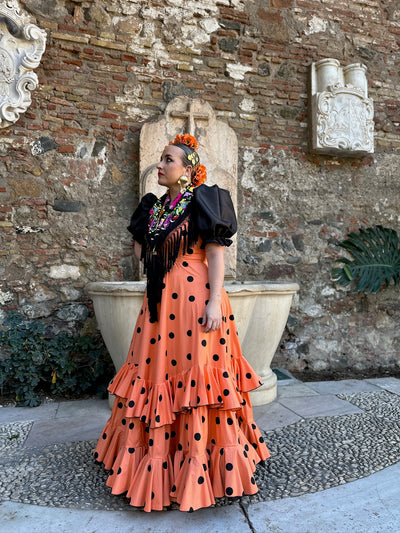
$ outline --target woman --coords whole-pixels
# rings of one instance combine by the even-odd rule
[[[147,281],[147,291],[135,328],[127,360],[108,388],[116,397],[111,416],[97,445],[94,455],[110,472],[107,482],[115,495],[125,493],[133,506],[143,507],[145,511],[160,510],[176,501],[182,511],[190,511],[215,504],[215,497],[235,497],[258,492],[253,475],[258,462],[270,456],[253,418],[249,392],[262,383],[243,357],[229,300],[223,288],[224,269],[223,248],[232,244],[230,238],[236,231],[236,218],[228,190],[202,185],[206,178],[206,168],[199,164],[196,139],[191,135],[179,135],[164,149],[158,166],[158,183],[168,188],[168,192],[159,199],[151,193],[144,196],[132,217],[129,231],[133,234],[136,255],[143,260]]]

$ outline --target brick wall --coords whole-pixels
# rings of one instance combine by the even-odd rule
[[[138,199],[139,132],[142,124],[162,113],[169,100],[183,94],[208,100],[218,115],[236,131],[239,142],[239,272],[242,279],[292,279],[302,286],[275,362],[295,370],[399,368],[398,293],[394,291],[371,296],[354,295],[335,287],[328,274],[338,251],[336,244],[349,230],[378,222],[398,230],[400,193],[397,176],[400,119],[399,56],[399,10],[394,3],[371,0],[262,0],[248,1],[234,0],[183,2],[176,0],[145,2],[130,0],[26,0],[19,2],[35,23],[48,32],[48,45],[38,72],[39,82],[31,107],[14,126],[0,130],[0,317],[10,308],[48,322],[55,330],[94,326],[90,305],[83,288],[90,280],[119,280],[135,278],[130,238],[125,226]],[[308,148],[308,104],[309,64],[325,57],[335,57],[344,65],[360,61],[368,66],[369,93],[375,103],[376,151],[373,156],[351,160],[310,154]]]

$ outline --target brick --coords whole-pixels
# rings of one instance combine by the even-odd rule
[[[51,36],[53,39],[60,40],[70,41],[82,43],[89,43],[89,37],[85,36],[76,35],[72,35],[51,31]]]

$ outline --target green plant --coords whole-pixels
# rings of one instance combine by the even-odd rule
[[[3,394],[13,394],[18,405],[35,406],[41,403],[39,392],[43,391],[58,395],[69,394],[80,394],[84,392],[94,392],[104,395],[109,376],[109,360],[104,347],[98,338],[86,336],[72,336],[65,333],[61,333],[54,337],[49,337],[42,322],[37,320],[27,321],[16,312],[10,312],[4,322],[4,329],[0,331],[0,387]]]
[[[400,259],[399,238],[395,230],[376,225],[365,229],[360,229],[358,233],[352,232],[347,235],[345,240],[339,243],[339,246],[346,250],[353,258],[352,260],[345,257],[338,258],[335,263],[342,263],[341,267],[332,268],[332,277],[335,282],[343,286],[347,286],[353,282],[354,286],[354,292],[362,291],[375,293],[384,288],[388,287],[393,279],[394,286],[400,282]]]

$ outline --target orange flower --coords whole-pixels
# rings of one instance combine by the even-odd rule
[[[206,167],[203,165],[198,165],[196,169],[195,170],[195,174],[192,178],[192,182],[196,187],[202,184],[207,180],[207,176]]]
[[[175,139],[168,144],[175,144],[179,143],[181,144],[185,144],[189,146],[194,150],[197,150],[198,146],[198,143],[195,137],[191,135],[187,134],[182,134],[184,135],[176,135]]]

